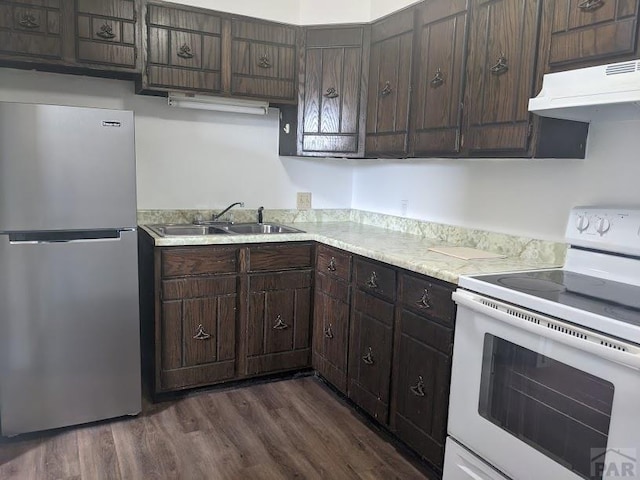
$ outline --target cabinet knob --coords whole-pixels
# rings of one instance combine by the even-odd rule
[[[258,62],[257,65],[261,68],[267,69],[272,67],[271,63],[267,55],[265,54],[260,57]]]
[[[370,277],[366,283],[366,286],[371,289],[375,289],[379,288],[379,286],[377,282],[377,275],[375,271],[373,271]]]
[[[367,354],[362,357],[363,362],[367,365],[373,365],[375,362],[373,358],[372,349],[372,347],[368,347],[368,351]]]
[[[381,90],[380,95],[383,97],[385,97],[391,94],[393,90],[392,89],[388,80],[385,84],[384,88]]]
[[[115,38],[116,35],[113,32],[113,27],[105,22],[100,28],[100,30],[95,34],[98,36],[103,39],[107,40],[111,40]]]
[[[289,328],[289,324],[288,326],[283,320],[281,316],[282,315],[278,315],[276,319],[276,322],[274,326],[273,325],[273,329],[279,330],[283,330]]]
[[[502,52],[498,59],[497,63],[490,68],[491,73],[494,75],[499,76],[507,72],[509,69],[506,56]]]
[[[410,391],[416,396],[421,397],[425,397],[424,385],[424,381],[422,376],[418,376],[418,379],[417,384],[410,387]]]
[[[327,267],[327,270],[333,272],[334,272],[337,270],[336,265],[336,261],[334,257],[331,257],[331,258]]]
[[[334,335],[332,330],[332,326],[330,323],[329,325],[324,331],[324,336],[329,339],[333,339],[334,337]]]
[[[416,303],[417,306],[422,309],[428,309],[432,308],[432,305],[429,297],[429,293],[428,289],[424,289],[424,291],[421,297]]]
[[[34,29],[39,28],[40,25],[36,16],[32,14],[28,13],[27,13],[23,15],[22,16],[18,23],[21,27],[29,29]]]
[[[323,95],[325,97],[331,99],[337,98],[339,95],[334,87],[329,87]]]
[[[212,337],[211,336],[210,334],[206,333],[202,324],[201,324],[197,327],[197,331],[193,338],[197,340],[206,340]]]
[[[585,0],[578,4],[578,8],[584,12],[592,12],[600,8],[605,4],[605,0]]]
[[[437,68],[437,70],[433,78],[430,82],[430,86],[433,88],[437,88],[443,85],[444,83],[444,79],[443,74],[441,70],[441,68]]]
[[[177,51],[177,56],[178,56],[185,59],[191,59],[195,56],[192,52],[191,47],[186,44],[183,44],[179,49],[178,53]]]

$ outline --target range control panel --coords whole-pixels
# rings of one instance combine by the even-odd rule
[[[578,207],[572,209],[570,214],[565,237],[569,244],[582,247],[635,256],[640,256],[640,206],[636,209],[618,208]]]

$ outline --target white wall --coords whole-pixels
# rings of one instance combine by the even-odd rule
[[[173,2],[203,8],[227,12],[261,18],[269,20],[295,24],[298,24],[300,19],[300,0],[169,0]]]
[[[420,0],[370,0],[370,16],[371,20],[374,20],[410,5],[418,2]]]
[[[640,120],[634,121],[592,124],[588,139],[586,160],[481,160],[417,160],[401,162],[369,162],[355,168],[353,208],[398,215],[402,214],[402,201],[407,200],[407,217],[558,241],[562,241],[569,209],[574,206],[589,204],[615,204],[640,206]]]
[[[316,0],[299,0],[300,8],[299,24],[304,25],[342,23],[352,23],[369,22],[371,19],[371,0],[324,0],[320,1]]]
[[[164,97],[135,96],[132,82],[6,69],[0,69],[0,101],[60,104],[134,110],[136,117],[136,154],[139,209],[170,209],[221,208],[235,201],[244,201],[247,209],[263,205],[267,208],[295,208],[297,191],[312,191],[314,208],[350,208],[352,193],[352,168],[339,161],[290,159],[278,157],[278,111],[274,110],[266,117],[169,108]]]

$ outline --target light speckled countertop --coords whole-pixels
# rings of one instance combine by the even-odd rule
[[[415,272],[456,284],[460,275],[490,273],[558,267],[560,263],[551,261],[544,255],[539,256],[530,248],[538,248],[538,242],[524,243],[520,251],[511,251],[512,255],[507,258],[464,260],[427,250],[431,247],[440,246],[468,246],[388,229],[347,221],[340,222],[302,223],[288,224],[294,227],[305,231],[305,233],[261,235],[225,235],[160,237],[144,226],[140,226],[153,237],[156,246],[183,246],[300,241],[314,241]],[[493,245],[482,249],[501,253],[505,250],[499,245]]]

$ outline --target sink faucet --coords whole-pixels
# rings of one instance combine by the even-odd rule
[[[244,202],[236,202],[230,205],[221,212],[217,214],[213,214],[212,217],[212,221],[218,221],[221,217],[235,206],[237,205],[241,207],[244,207]]]
[[[264,206],[262,206],[258,208],[257,215],[257,222],[260,224],[264,223],[263,222],[263,214]]]

